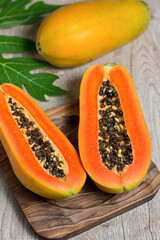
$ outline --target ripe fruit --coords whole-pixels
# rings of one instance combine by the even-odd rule
[[[0,116],[0,138],[8,156],[14,172],[17,177],[25,187],[41,196],[48,198],[61,198],[68,197],[78,192],[83,187],[86,178],[86,174],[81,164],[78,154],[67,138],[63,134],[53,123],[33,99],[21,89],[11,84],[2,84],[0,91],[0,105],[1,109]]]
[[[151,143],[149,134],[141,108],[134,83],[129,73],[123,66],[109,64],[104,67],[99,65],[94,65],[86,71],[82,80],[80,91],[80,113],[79,136],[79,148],[82,164],[83,162],[84,167],[89,175],[101,190],[112,193],[119,193],[130,190],[140,184],[144,178],[150,165],[151,155]]]
[[[150,18],[149,9],[146,3],[139,0],[101,0],[99,1],[85,1],[68,5],[54,12],[45,19],[40,26],[37,35],[36,42],[36,46],[39,53],[41,55],[50,63],[59,67],[71,67],[79,65],[94,59],[106,53],[127,43],[135,38],[143,32],[147,28]]]

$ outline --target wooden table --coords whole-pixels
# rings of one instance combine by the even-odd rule
[[[151,21],[147,30],[144,34],[132,42],[94,61],[88,63],[82,66],[76,67],[72,69],[61,69],[51,68],[47,70],[60,76],[60,80],[55,83],[67,90],[71,90],[71,93],[62,97],[50,97],[48,102],[38,102],[41,107],[46,110],[71,101],[78,98],[81,78],[86,69],[93,64],[98,63],[103,65],[107,62],[115,62],[125,66],[130,72],[135,82],[137,90],[146,121],[149,129],[152,142],[153,151],[152,152],[152,159],[160,170],[160,130],[159,126],[160,118],[160,110],[159,106],[160,102],[160,46],[160,3],[158,0],[146,1],[150,5],[151,13]],[[151,201],[124,214],[104,223],[71,239],[74,240],[103,240],[107,239],[112,240],[119,240],[123,239],[128,240],[160,240],[160,193],[159,191],[155,198]],[[1,174],[0,175],[0,240],[34,240],[41,239],[31,228],[25,219],[21,211]],[[14,35],[28,37],[34,40],[39,23],[35,24],[15,27],[10,29],[0,30],[0,35]],[[73,0],[45,0],[46,3],[59,4],[78,2]],[[28,52],[26,56],[32,56]],[[34,56],[40,58],[37,53]],[[8,54],[10,58],[13,54]]]

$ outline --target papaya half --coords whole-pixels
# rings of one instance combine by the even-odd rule
[[[48,117],[33,99],[21,89],[11,84],[2,84],[0,90],[0,105],[1,109],[0,116],[0,138],[8,156],[14,172],[17,177],[24,186],[33,192],[41,196],[52,199],[68,197],[78,192],[84,185],[86,178],[86,174],[79,158],[78,154],[70,142]]]
[[[88,174],[99,188],[105,192],[114,193],[121,193],[130,190],[140,184],[144,178],[150,165],[151,157],[151,141],[140,104],[134,83],[128,71],[123,66],[111,64],[104,65],[106,66],[96,65],[89,68],[84,75],[81,83],[80,92],[80,112],[79,135],[79,149],[82,163]]]
[[[77,3],[70,4],[55,11],[42,22],[38,30],[36,40],[36,47],[40,55],[41,55],[50,63],[58,67],[71,67],[79,65],[101,56],[108,52],[125,44],[132,40],[145,31],[150,20],[150,15],[148,5],[142,1],[138,0],[94,0],[92,1],[84,1]]]

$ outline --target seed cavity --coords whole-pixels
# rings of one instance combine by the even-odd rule
[[[54,176],[64,181],[66,180],[66,177],[69,171],[68,165],[65,160],[61,152],[49,138],[43,130],[33,118],[27,110],[19,103],[9,96],[7,98],[8,107],[11,112],[11,113],[19,128],[23,134],[27,141],[36,158],[44,169],[47,172],[53,176]]]
[[[122,108],[121,107],[120,101],[117,90],[109,79],[108,80],[104,80],[101,84],[99,89],[98,106],[99,111],[98,116],[98,123],[99,127],[98,138],[99,151],[103,164],[110,170],[112,170],[119,175],[123,174],[128,167],[132,164],[133,160],[132,146],[130,141],[130,137],[128,135]]]

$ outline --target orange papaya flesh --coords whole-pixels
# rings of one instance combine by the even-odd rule
[[[70,142],[64,135],[53,123],[33,99],[21,89],[11,84],[2,84],[0,91],[0,103],[1,107],[0,122],[0,137],[9,159],[14,172],[17,177],[26,188],[39,195],[48,198],[61,198],[68,197],[80,191],[84,184],[86,179],[86,174],[79,158],[78,154]],[[44,168],[45,161],[48,164],[52,163],[53,171],[50,172],[48,167]],[[28,118],[26,125],[22,127],[23,121],[19,119],[24,118]],[[45,155],[37,156],[37,151],[45,152]],[[36,152],[32,150],[34,144],[37,144]],[[38,129],[39,137],[35,136],[36,128]],[[30,136],[26,136],[26,131],[30,131]],[[14,112],[21,112],[21,117]],[[35,126],[30,125],[31,121]],[[15,107],[16,110],[10,110]],[[61,164],[57,167],[55,164]],[[12,106],[16,103],[16,107]],[[43,139],[40,141],[36,139]],[[32,139],[30,143],[30,139]]]
[[[140,184],[144,178],[150,165],[151,157],[151,143],[149,133],[147,128],[134,83],[128,71],[123,66],[117,65],[109,64],[105,66],[95,65],[87,70],[83,77],[80,90],[80,113],[79,136],[79,149],[82,163],[88,174],[99,188],[104,191],[112,193],[121,193],[130,190]],[[106,84],[109,79],[108,86],[109,91],[104,86],[103,91],[108,91],[107,94],[100,94],[102,85]],[[103,98],[107,99],[102,109],[100,102]],[[107,119],[102,126],[99,125],[99,119]],[[118,108],[115,105],[115,98],[118,98],[120,103]],[[108,92],[112,92],[114,90],[118,97],[111,96]],[[118,116],[117,109],[121,110],[123,112],[122,116]],[[103,137],[99,136],[101,127],[104,131]],[[106,116],[106,110],[110,107],[110,115]],[[111,132],[108,123],[112,117]],[[99,111],[104,111],[102,115],[99,114]],[[115,135],[112,140],[111,135]],[[121,120],[125,123],[120,124]],[[109,98],[110,103],[107,104]],[[103,143],[101,146],[99,141]],[[113,140],[115,137],[115,143]]]

